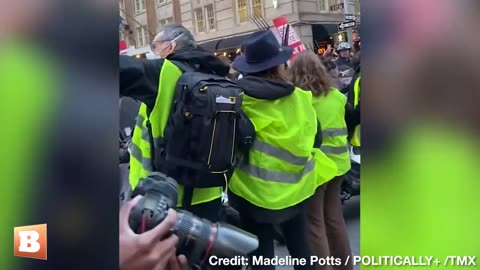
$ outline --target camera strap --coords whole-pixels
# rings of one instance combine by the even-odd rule
[[[193,187],[184,187],[184,190],[182,202],[182,208],[188,211],[190,210],[193,196]],[[225,185],[222,189],[221,202],[222,206],[229,206],[228,191],[228,180],[226,174],[224,174],[225,181]]]
[[[223,174],[225,181],[225,185],[222,190],[221,202],[223,206],[227,206],[229,205],[228,190],[228,179],[226,174],[225,173]]]

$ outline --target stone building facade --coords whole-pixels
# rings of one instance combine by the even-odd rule
[[[332,37],[337,31],[337,24],[344,21],[344,11],[340,9],[331,12],[330,7],[344,2],[344,0],[120,0],[120,7],[127,13],[123,15],[130,27],[130,31],[122,31],[130,46],[140,47],[147,46],[161,25],[174,22],[182,24],[191,30],[199,44],[211,50],[233,49],[238,46],[244,36],[259,29],[256,23],[260,17],[271,26],[273,26],[273,19],[280,16],[286,16],[296,32],[305,44],[312,48],[322,42],[326,42],[325,38]],[[352,11],[359,19],[360,9],[360,0],[347,0]]]

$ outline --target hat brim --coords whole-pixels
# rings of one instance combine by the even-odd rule
[[[286,47],[282,47],[283,50],[275,57],[263,62],[259,63],[248,63],[246,59],[245,55],[241,55],[235,58],[233,64],[233,68],[238,71],[242,73],[255,73],[267,70],[274,67],[285,63],[289,60],[292,55],[294,50],[290,48]]]

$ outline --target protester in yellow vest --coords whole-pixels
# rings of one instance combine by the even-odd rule
[[[248,157],[241,161],[230,181],[231,200],[232,206],[240,212],[243,228],[259,237],[259,249],[251,255],[274,257],[274,233],[273,224],[279,224],[285,236],[288,249],[293,257],[309,259],[312,254],[307,244],[306,225],[303,206],[305,201],[314,194],[317,187],[335,176],[337,169],[334,163],[319,150],[314,148],[317,131],[317,121],[313,107],[311,93],[297,88],[285,79],[283,67],[292,54],[292,49],[281,47],[271,31],[260,31],[249,36],[244,43],[245,54],[236,58],[233,67],[246,76],[236,83],[245,91],[243,110],[255,126],[256,138]],[[252,266],[253,269],[272,269],[276,266]],[[301,269],[315,269],[312,265],[308,264]],[[294,269],[300,269],[297,265]]]
[[[324,258],[331,256],[341,258],[343,262],[348,262],[347,257],[351,254],[349,242],[341,204],[341,186],[345,175],[351,168],[347,140],[348,132],[345,117],[346,96],[333,86],[333,80],[317,55],[309,52],[296,56],[289,69],[289,78],[297,87],[310,90],[313,95],[313,105],[317,118],[321,124],[322,140],[321,150],[332,160],[336,163],[337,167],[336,177],[331,181],[318,188],[314,196],[309,202],[307,208],[307,216],[311,246],[316,256]],[[350,263],[334,269],[353,269],[353,265]],[[317,269],[324,269],[318,265]]]
[[[151,157],[151,148],[157,146],[162,139],[165,126],[168,118],[177,81],[183,72],[174,64],[170,60],[178,61],[195,67],[199,72],[212,73],[225,77],[231,68],[213,54],[202,49],[198,48],[192,34],[184,27],[180,25],[170,24],[163,27],[152,43],[152,50],[163,59],[142,60],[124,56],[120,56],[120,96],[128,96],[142,102],[132,140],[130,163],[130,183],[133,189],[137,185],[140,179],[147,176],[153,169]],[[221,206],[222,187],[193,189],[192,204],[190,211],[199,216],[210,220],[215,221]],[[180,208],[183,198],[183,187],[179,185],[178,192],[178,205]],[[147,125],[150,125],[151,137]]]
[[[359,117],[360,113],[360,84],[361,78],[360,73],[357,78],[353,81],[353,90],[350,94],[349,92],[349,100],[352,104],[354,108],[349,117],[350,118],[352,122],[358,122],[358,124],[354,126],[353,131],[353,133],[352,133],[349,141],[351,145],[355,147],[359,147],[361,146],[360,137],[360,121]],[[356,118],[358,121],[352,120]]]

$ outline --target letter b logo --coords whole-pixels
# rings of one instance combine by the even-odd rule
[[[39,233],[35,231],[20,231],[18,232],[20,239],[20,244],[19,248],[18,248],[20,252],[37,253],[40,249],[40,244],[38,243],[39,237]]]
[[[39,225],[35,225],[19,227],[14,227],[14,256],[25,257],[46,260],[47,258],[47,224],[41,224]]]

